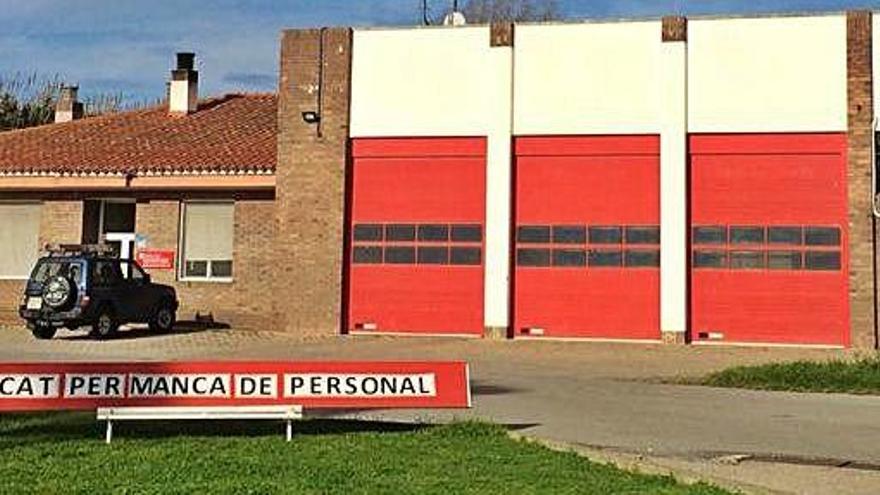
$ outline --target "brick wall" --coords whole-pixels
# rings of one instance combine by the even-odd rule
[[[237,328],[275,329],[274,280],[273,246],[275,241],[274,202],[270,200],[236,200],[234,213],[233,282],[180,282],[176,280],[176,270],[150,270],[151,275],[155,281],[175,286],[182,306],[177,317],[181,320],[192,320],[197,312],[204,314],[211,313],[217,322],[227,323]],[[148,202],[140,202],[137,206],[137,231],[147,237],[149,247],[153,248],[178,250],[180,202],[175,200],[155,200]]]
[[[848,122],[847,178],[849,199],[849,269],[852,346],[858,348],[873,348],[876,344],[875,340],[876,310],[875,306],[876,276],[874,272],[874,245],[875,233],[871,202],[872,158],[871,154],[873,134],[872,123],[873,104],[872,73],[872,32],[871,13],[867,11],[847,12],[847,66]]]
[[[345,172],[347,160],[351,51],[351,30],[343,28],[287,30],[282,36],[278,118],[278,161],[276,173],[277,224],[278,228],[277,258],[282,261],[276,268],[277,294],[291,294],[290,299],[282,299],[284,309],[281,321],[287,330],[302,336],[337,334],[341,329],[342,285],[342,264],[345,200]],[[320,111],[320,124],[307,124],[301,116],[305,111]]]
[[[41,248],[48,243],[79,243],[81,238],[82,230],[83,202],[78,200],[65,200],[63,201],[45,201],[42,206],[39,243]]]
[[[20,323],[17,313],[17,309],[23,293],[24,287],[24,281],[16,280],[0,280],[0,324],[13,324]]]

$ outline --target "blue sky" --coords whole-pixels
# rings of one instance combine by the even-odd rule
[[[279,31],[285,27],[304,27],[328,25],[352,25],[357,26],[414,24],[419,22],[421,0],[0,0],[0,77],[15,72],[36,72],[49,76],[57,74],[67,81],[79,83],[84,96],[102,92],[122,93],[131,100],[156,99],[163,94],[165,81],[176,51],[193,51],[197,52],[203,95],[234,91],[270,91],[275,90]],[[653,16],[671,13],[699,14],[844,10],[850,8],[880,8],[880,0],[700,0],[556,0],[563,14],[572,18]],[[431,8],[438,12],[452,1],[430,0]]]

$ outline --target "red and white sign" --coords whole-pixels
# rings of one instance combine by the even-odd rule
[[[294,404],[310,408],[466,408],[471,406],[468,365],[460,362],[145,362],[136,363],[0,363],[0,411],[75,409],[117,406],[197,406],[273,405]]]
[[[175,251],[171,249],[142,248],[137,250],[136,255],[136,259],[139,265],[146,269],[156,269],[169,270],[174,269]]]

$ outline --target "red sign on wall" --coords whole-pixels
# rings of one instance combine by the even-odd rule
[[[99,407],[153,406],[301,405],[306,408],[468,408],[471,404],[467,363],[458,362],[149,362],[142,363],[0,363],[0,411],[49,410],[87,410]]]
[[[170,270],[174,268],[175,253],[173,249],[165,249],[143,248],[136,251],[136,260],[140,266],[146,269],[155,269]]]

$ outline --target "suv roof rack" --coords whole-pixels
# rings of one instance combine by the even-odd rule
[[[44,249],[53,257],[78,256],[88,255],[97,256],[112,256],[116,258],[117,254],[113,247],[107,244],[47,244]]]

